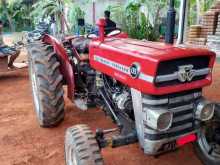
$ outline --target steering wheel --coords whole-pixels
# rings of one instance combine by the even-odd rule
[[[123,31],[119,28],[105,28],[105,30],[110,30],[111,32],[105,36],[109,37],[113,37],[118,35]],[[91,39],[97,38],[99,36],[95,35],[97,34],[91,33],[87,35],[86,38]]]
[[[93,39],[99,37],[97,35],[93,33],[90,33],[86,35],[86,38],[89,39]]]
[[[123,31],[119,28],[109,28],[105,30],[113,30],[108,34],[105,36],[109,37],[113,37],[118,35]]]

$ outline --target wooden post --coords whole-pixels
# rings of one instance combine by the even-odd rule
[[[93,3],[93,25],[97,24],[96,23],[96,6],[94,1]]]

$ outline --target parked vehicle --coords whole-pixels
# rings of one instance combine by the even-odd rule
[[[151,42],[131,39],[125,34],[120,31],[114,31],[106,36],[104,32],[105,21],[100,19],[98,23],[99,29],[99,36],[89,35],[86,37],[69,37],[61,43],[50,35],[44,35],[41,40],[29,44],[28,48],[29,52],[29,66],[35,109],[39,123],[43,127],[52,127],[58,125],[64,118],[64,98],[63,85],[67,85],[67,89],[68,98],[76,104],[81,110],[86,110],[90,107],[96,106],[102,108],[106,114],[110,115],[118,127],[107,130],[97,129],[95,135],[87,125],[77,125],[70,128],[66,131],[65,142],[65,152],[66,164],[83,165],[103,165],[103,159],[100,153],[100,149],[108,146],[117,147],[138,142],[145,153],[149,155],[156,155],[173,150],[191,142],[195,143],[195,147],[200,157],[203,157],[203,162],[207,165],[216,165],[220,163],[219,140],[219,133],[211,141],[204,130],[209,122],[213,122],[213,118],[215,110],[215,104],[205,99],[202,94],[202,89],[206,86],[210,85],[212,81],[212,71],[215,58],[215,53],[205,49]],[[212,148],[214,145],[219,147]],[[217,132],[216,128],[212,129]]]
[[[9,68],[8,65],[8,61],[9,61],[8,57],[9,55],[13,55],[19,52],[20,52],[20,50],[26,45],[23,43],[23,39],[22,41],[19,41],[12,44],[14,45],[10,46],[6,46],[8,45],[3,46],[0,48],[1,50],[2,56],[1,54],[0,61],[0,74],[4,74],[9,72],[17,70],[19,68],[13,69]]]

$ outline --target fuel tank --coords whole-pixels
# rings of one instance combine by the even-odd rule
[[[200,88],[211,84],[212,78],[212,70],[215,59],[215,53],[210,51],[207,49],[187,47],[188,46],[175,46],[163,43],[156,42],[142,41],[133,39],[113,37],[111,38],[105,38],[104,41],[94,40],[90,43],[89,53],[90,63],[93,68],[119,81],[123,84],[147,94],[157,95],[161,95],[188,90]]]

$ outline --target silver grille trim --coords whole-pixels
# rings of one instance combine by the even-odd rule
[[[174,114],[180,112],[185,111],[191,109],[195,108],[194,107],[194,104],[187,104],[189,105],[185,105],[173,108],[169,109],[168,110],[174,113]],[[153,110],[157,110],[162,109],[160,107],[156,108],[147,107],[143,107],[143,111],[145,112],[149,109]]]
[[[176,113],[180,112],[194,108],[194,105],[192,104],[187,104],[189,105],[185,105],[177,107],[170,109],[168,109],[174,113]]]
[[[166,104],[168,103],[173,104],[185,101],[187,101],[198,98],[202,96],[202,93],[200,92],[195,92],[195,93],[183,95],[184,96],[179,96],[171,98],[166,97],[168,98],[154,99],[152,99],[148,98],[143,95],[142,103],[148,105],[153,105],[151,106]]]
[[[145,132],[147,132],[149,134],[156,134],[160,133],[158,134],[165,133],[171,133],[183,130],[189,128],[193,127],[192,126],[192,123],[188,123],[175,127],[168,130],[169,131],[160,132],[152,129],[147,126],[145,122],[144,125],[145,123]]]
[[[165,75],[157,76],[155,80],[155,82],[159,83],[161,82],[165,82],[169,81],[178,80],[178,72],[176,72],[174,73]],[[200,76],[207,75],[211,72],[211,69],[209,68],[206,68],[202,69],[194,70],[194,77]]]
[[[191,113],[188,113],[184,115],[182,115],[178,117],[174,117],[173,119],[173,123],[178,122],[179,122],[189,119],[193,117],[193,110],[192,109],[194,108],[194,104],[187,104],[189,105],[185,105],[177,107],[171,109],[167,109],[172,112],[173,112],[173,114],[179,113],[180,112],[184,112],[191,109],[192,111]],[[164,132],[169,133],[170,133],[183,130],[188,128],[192,127],[192,123],[190,122],[191,123],[181,124],[177,126],[173,127],[167,131]],[[158,131],[148,127],[145,121],[144,120],[145,128],[145,129],[148,133],[153,134],[163,133],[163,131]],[[147,112],[145,111],[149,108],[143,108],[143,112]],[[157,108],[154,109],[157,110]]]
[[[156,105],[167,104],[168,102],[168,98],[163,99],[153,100],[145,98],[143,98],[143,103],[145,104],[152,105]]]
[[[160,96],[150,95],[146,95],[135,89],[131,89],[135,118],[136,127],[139,141],[141,146],[144,150],[144,152],[153,155],[159,153],[161,148],[163,144],[167,143],[185,135],[191,134],[191,133],[196,131],[198,123],[194,119],[194,110],[195,106],[194,103],[202,96],[201,89],[195,90],[182,92],[173,94],[169,94]],[[171,128],[166,131],[159,131],[155,129],[150,128],[146,121],[147,117],[147,110],[149,109],[154,110],[163,109],[167,110],[173,113],[173,119],[172,123]]]
[[[184,120],[191,119],[193,116],[192,112],[191,114],[188,114],[177,117],[176,116],[173,120],[174,124],[175,122],[179,122]]]
[[[193,99],[199,98],[202,94],[201,92],[196,92],[198,93],[189,94],[181,96],[174,97],[169,99],[169,104],[173,104],[186,101],[189,101]]]

